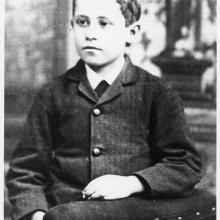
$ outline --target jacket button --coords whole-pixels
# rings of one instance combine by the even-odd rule
[[[99,148],[95,147],[92,152],[92,154],[94,157],[98,157],[99,156],[101,152]]]
[[[93,112],[95,116],[99,116],[101,113],[100,109],[99,108],[95,108],[93,111]]]

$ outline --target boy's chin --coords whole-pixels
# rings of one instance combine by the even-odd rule
[[[97,67],[95,68],[99,67],[102,68],[100,67],[105,67],[112,64],[113,63],[118,59],[116,58],[120,58],[118,57],[120,56],[116,57],[107,58],[102,56],[103,57],[99,56],[101,57],[91,57],[87,56],[89,57],[85,56],[86,57],[81,56],[81,58],[85,63],[91,67]]]
[[[88,65],[92,67],[102,67],[107,65],[109,63],[106,61],[95,59],[90,59],[82,58],[83,61]]]

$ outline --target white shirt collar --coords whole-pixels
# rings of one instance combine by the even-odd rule
[[[87,76],[89,81],[92,88],[95,89],[102,80],[104,80],[110,85],[111,85],[120,73],[124,65],[124,59],[121,59],[123,60],[116,65],[114,67],[112,70],[104,74],[99,74],[94,71],[86,64],[85,65]]]

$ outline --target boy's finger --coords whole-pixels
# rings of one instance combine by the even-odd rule
[[[119,199],[116,195],[112,194],[107,195],[103,196],[103,199],[106,200],[112,200]]]
[[[96,189],[92,187],[88,187],[88,188],[83,190],[82,194],[86,196],[89,196],[93,194],[94,192],[95,194]]]
[[[93,193],[89,198],[90,199],[94,199],[101,198],[103,196],[99,193],[101,192],[97,192],[97,191]]]

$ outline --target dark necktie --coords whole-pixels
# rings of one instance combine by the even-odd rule
[[[96,92],[99,97],[101,97],[101,96],[106,90],[109,86],[109,84],[104,80],[102,80],[95,89]]]

